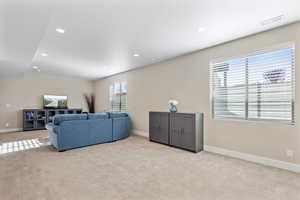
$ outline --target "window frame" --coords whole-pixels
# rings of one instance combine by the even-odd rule
[[[277,45],[271,47],[258,50],[254,51],[250,53],[242,54],[238,56],[224,57],[211,60],[209,64],[209,73],[210,101],[210,105],[211,119],[215,120],[236,121],[250,122],[273,123],[279,123],[291,125],[295,125],[296,123],[295,107],[296,87],[296,81],[295,77],[296,73],[296,47],[295,42],[288,42]],[[291,120],[268,119],[263,119],[249,118],[247,113],[248,111],[248,82],[247,75],[245,75],[246,90],[245,97],[245,117],[238,118],[234,117],[216,118],[214,110],[214,102],[215,98],[214,93],[215,90],[214,85],[214,80],[213,73],[214,64],[218,62],[223,62],[228,60],[245,58],[271,52],[274,51],[283,49],[286,48],[292,48],[293,53],[292,72],[291,80],[292,86],[292,94],[291,98],[292,102],[291,107]]]

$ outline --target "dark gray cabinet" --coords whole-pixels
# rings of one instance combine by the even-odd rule
[[[179,113],[157,112],[149,112],[149,133],[150,141],[157,142],[184,149],[196,152],[203,150],[203,113]]]
[[[53,118],[56,114],[78,114],[82,113],[82,110],[80,109],[55,109],[57,110],[51,109],[24,109],[23,112],[23,129],[24,131],[33,130],[40,130],[45,129],[45,125],[52,122]]]
[[[197,152],[203,150],[203,113],[193,113],[189,114],[185,113],[171,113],[170,116],[170,145],[173,146]]]
[[[150,137],[148,138],[152,141],[161,143],[165,144],[169,144],[169,113],[161,112],[150,112],[149,117],[150,126],[149,127]]]

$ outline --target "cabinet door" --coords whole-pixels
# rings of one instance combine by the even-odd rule
[[[190,150],[195,151],[196,140],[195,129],[195,116],[193,115],[188,115],[190,116],[186,116],[182,117],[182,125],[183,123],[181,138],[181,147]]]
[[[182,126],[183,126],[182,121],[180,118],[176,117],[176,115],[175,114],[171,114],[170,127],[170,145],[177,147],[181,147],[181,142]]]
[[[149,136],[151,141],[160,142],[160,143],[169,144],[169,117],[168,113],[162,113],[154,112],[150,112],[149,117],[149,131],[150,135]]]
[[[34,111],[34,129],[37,129],[37,119],[38,115],[37,111]]]
[[[38,129],[44,129],[46,124],[46,111],[44,110],[37,110],[35,113],[36,118],[35,121],[35,128]]]
[[[160,116],[160,129],[159,133],[160,131],[161,142],[165,144],[169,144],[169,113],[161,113]]]
[[[196,144],[195,137],[195,116],[192,114],[183,114],[177,113],[179,114],[172,114],[171,117],[171,133],[170,137],[171,141],[171,145],[182,148],[194,151],[195,149],[195,142]]]
[[[31,130],[35,128],[35,111],[31,110],[25,110],[27,111],[23,111],[23,129],[26,130]]]

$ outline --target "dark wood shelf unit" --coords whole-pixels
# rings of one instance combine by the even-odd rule
[[[82,113],[82,109],[24,109],[23,112],[23,129],[24,131],[41,130],[45,129],[45,127],[47,123],[51,123],[53,121],[53,117],[57,114],[80,114]]]

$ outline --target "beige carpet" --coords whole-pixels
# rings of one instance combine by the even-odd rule
[[[0,134],[0,145],[6,143],[6,149],[10,141],[23,141],[14,144],[24,146],[22,151],[20,146],[13,148],[14,152],[7,153],[7,149],[0,154],[0,200],[41,200],[45,199],[54,200],[94,200],[140,200],[144,199],[159,200],[169,199],[176,200],[249,200],[300,200],[300,175],[295,173],[209,153],[203,152],[197,154],[150,142],[144,138],[134,136],[118,142],[103,144],[62,152],[56,152],[51,146],[47,145],[47,132],[43,131]]]

